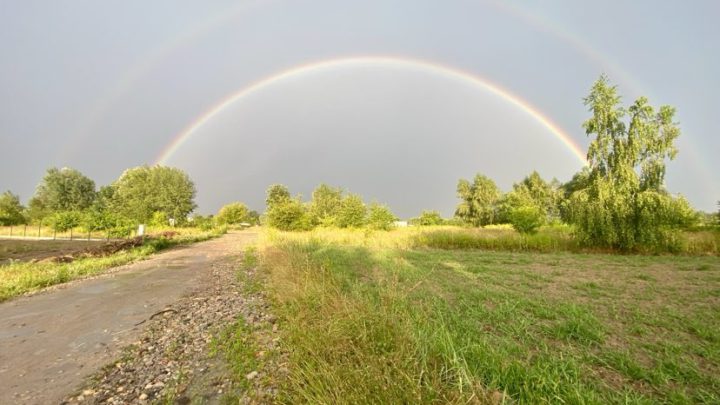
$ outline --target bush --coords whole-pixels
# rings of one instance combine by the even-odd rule
[[[430,211],[429,210],[425,210],[421,212],[419,217],[411,219],[410,221],[413,225],[426,226],[433,226],[444,225],[445,221],[439,212],[434,210]]]
[[[216,216],[216,220],[218,224],[229,225],[236,225],[245,222],[249,222],[249,215],[250,211],[245,204],[239,202],[235,202],[226,205],[221,208]]]
[[[514,229],[523,234],[534,234],[540,226],[544,225],[545,215],[541,210],[534,206],[520,206],[522,207],[517,207],[510,210],[508,218]]]
[[[338,216],[337,225],[342,228],[355,227],[361,227],[366,224],[367,209],[362,199],[357,195],[351,194],[343,198]]]
[[[282,201],[276,202],[271,205],[267,212],[267,222],[269,226],[286,231],[299,231],[312,229],[312,220],[306,208],[299,199],[291,198]]]
[[[368,226],[373,229],[382,230],[389,230],[393,228],[393,224],[396,219],[395,215],[393,214],[387,206],[375,203],[370,206],[368,220]]]

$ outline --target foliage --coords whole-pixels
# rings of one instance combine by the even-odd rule
[[[388,206],[376,203],[372,203],[369,208],[367,224],[369,228],[379,230],[388,230],[392,229],[397,218],[391,211]]]
[[[157,211],[155,212],[154,212],[149,222],[149,225],[157,227],[161,227],[168,226],[169,224],[169,219],[166,213],[162,211]]]
[[[260,214],[256,211],[251,209],[248,213],[247,218],[247,222],[251,224],[252,225],[256,225],[260,224]]]
[[[495,205],[501,196],[501,192],[492,179],[478,173],[474,178],[472,183],[464,179],[459,180],[457,187],[457,194],[461,201],[456,209],[456,216],[462,219],[466,222],[475,226],[482,226],[495,223],[496,215],[496,209]]]
[[[286,202],[287,200],[291,199],[290,193],[287,187],[281,184],[274,184],[269,186],[266,192],[266,207],[268,211],[274,205]]]
[[[267,224],[271,227],[287,231],[300,231],[312,229],[312,219],[305,206],[299,198],[288,198],[286,199],[279,199],[274,201],[269,205],[269,209],[266,213]]]
[[[44,216],[55,212],[72,211],[80,211],[89,208],[95,199],[96,195],[94,181],[74,169],[65,167],[61,169],[53,168],[48,169],[44,177],[38,186],[35,194],[30,203],[32,219],[40,219]]]
[[[552,221],[560,218],[560,207],[564,198],[564,194],[558,181],[554,179],[548,183],[534,170],[530,175],[526,176],[521,182],[513,185],[513,190],[502,197],[498,204],[499,218],[499,222],[512,222],[511,214],[513,210],[524,207],[535,207],[546,220]]]
[[[411,219],[410,223],[414,225],[425,226],[436,226],[445,224],[445,220],[444,220],[439,212],[435,210],[423,210],[419,217]]]
[[[113,185],[113,191],[111,207],[116,212],[139,223],[148,223],[155,212],[163,212],[168,218],[172,218],[179,224],[184,222],[189,214],[196,206],[194,200],[196,191],[194,184],[187,174],[180,169],[157,165],[152,167],[142,166],[126,170]]]
[[[81,224],[82,216],[80,212],[74,211],[65,211],[61,212],[57,212],[50,217],[50,224],[53,229],[58,232],[64,232],[73,229]]]
[[[343,198],[337,218],[337,225],[342,228],[346,228],[361,227],[366,224],[367,218],[367,209],[361,197],[355,194],[349,194]]]
[[[218,224],[229,225],[236,225],[241,223],[250,222],[249,214],[250,212],[246,205],[240,202],[235,202],[226,205],[221,208],[215,218]]]
[[[677,152],[674,142],[681,132],[673,120],[675,109],[669,106],[663,106],[657,111],[649,105],[646,98],[641,97],[627,110],[620,106],[620,100],[615,86],[611,86],[603,75],[593,86],[585,102],[593,116],[584,123],[586,134],[595,136],[588,149],[589,172],[586,187],[573,192],[568,203],[568,220],[576,225],[581,238],[586,244],[630,250],[643,246],[654,246],[672,244],[675,238],[674,231],[692,224],[697,218],[684,199],[671,197],[663,187],[666,159],[673,159]],[[629,124],[622,121],[629,116]]]
[[[336,188],[325,184],[321,184],[313,191],[309,209],[315,223],[324,226],[338,226],[338,216],[342,206],[343,191],[340,187]]]
[[[545,223],[546,214],[541,209],[534,205],[526,205],[512,208],[509,213],[509,220],[516,231],[525,234],[531,234],[536,233],[537,229]]]
[[[214,225],[214,217],[211,215],[206,216],[200,215],[194,215],[192,218],[192,222],[193,226],[205,231],[213,229]]]
[[[19,196],[14,194],[9,191],[7,191],[0,195],[0,225],[6,226],[23,224],[27,222],[23,214],[24,208],[20,202]]]

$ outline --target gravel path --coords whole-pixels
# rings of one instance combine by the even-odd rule
[[[224,403],[274,403],[278,393],[277,382],[287,372],[283,357],[277,354],[278,330],[274,317],[268,313],[269,306],[262,291],[251,291],[240,281],[253,282],[255,268],[242,269],[240,256],[219,262],[213,263],[209,279],[189,294],[158,313],[148,321],[148,328],[136,342],[125,348],[123,355],[90,378],[84,386],[66,398],[65,403],[126,404],[168,403],[184,404],[197,403],[207,404]],[[252,362],[238,375],[229,369],[222,350],[214,350],[218,342],[234,344],[240,342],[251,349]],[[228,337],[222,334],[240,318],[246,327],[241,336]]]
[[[98,402],[116,397],[118,403],[143,402],[168,394],[171,387],[182,397],[181,384],[193,381],[189,373],[204,372],[200,360],[208,357],[208,344],[212,330],[255,307],[255,298],[243,296],[233,281],[233,270],[242,251],[257,235],[250,233],[233,233],[216,239],[163,253],[141,262],[117,268],[107,275],[72,283],[41,293],[0,304],[0,403],[61,403],[77,387],[84,385],[72,399]],[[97,370],[120,357],[126,358],[116,366],[103,368],[106,382]],[[93,388],[84,383],[91,374],[100,378]],[[112,376],[126,374],[134,376],[130,381]],[[113,393],[103,391],[103,384],[114,389]],[[139,367],[132,359],[142,361],[145,368]],[[128,371],[133,367],[149,372]]]

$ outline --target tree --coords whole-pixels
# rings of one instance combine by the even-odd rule
[[[142,166],[126,170],[113,185],[111,208],[125,217],[141,223],[147,223],[152,217],[155,212],[162,212],[179,223],[185,222],[188,214],[196,208],[194,200],[196,192],[194,184],[187,174],[180,169],[157,165],[159,166]]]
[[[560,218],[560,209],[564,196],[559,182],[555,179],[548,183],[534,170],[530,175],[526,176],[522,181],[513,185],[513,190],[502,197],[498,204],[498,208],[499,222],[511,222],[511,212],[515,209],[523,207],[533,207],[537,208],[545,220],[551,221]]]
[[[53,168],[48,169],[42,181],[38,186],[35,194],[30,203],[31,209],[31,213],[35,216],[45,215],[56,212],[73,211],[80,211],[86,209],[91,206],[96,196],[94,181],[84,175],[80,172],[74,169],[65,167],[61,169]]]
[[[9,226],[26,223],[26,219],[23,214],[24,208],[20,202],[19,196],[14,194],[9,191],[7,191],[0,195],[0,225]]]
[[[333,226],[337,225],[338,217],[342,204],[343,194],[342,188],[335,188],[321,183],[312,193],[312,198],[309,209],[315,223],[324,226]]]
[[[367,209],[361,197],[355,194],[349,194],[343,198],[338,215],[337,221],[337,225],[342,228],[357,227],[361,227],[366,224]]]
[[[501,192],[493,181],[489,178],[481,174],[477,174],[472,183],[462,178],[458,183],[457,190],[458,198],[462,199],[456,210],[456,215],[466,222],[476,226],[482,226],[494,223],[496,215],[496,204],[501,196]]]
[[[219,211],[216,218],[218,224],[227,225],[235,225],[246,222],[249,222],[249,214],[250,212],[246,205],[240,202],[235,202],[223,206]]]
[[[439,212],[434,210],[423,210],[419,217],[412,219],[411,221],[414,225],[427,226],[431,226],[444,225],[445,221]]]
[[[312,220],[305,206],[299,198],[288,198],[276,200],[270,204],[266,216],[268,225],[275,228],[286,231],[300,231],[312,229]]]
[[[673,143],[681,131],[673,120],[675,108],[663,105],[657,111],[650,105],[645,97],[639,97],[628,110],[623,108],[615,86],[610,85],[606,76],[601,76],[594,84],[585,102],[593,116],[583,124],[587,136],[595,136],[589,147],[587,156],[589,165],[587,180],[584,187],[573,192],[568,203],[570,222],[576,225],[582,239],[588,244],[607,246],[628,250],[641,246],[658,246],[672,240],[672,231],[688,225],[694,221],[694,214],[685,200],[671,196],[664,188],[665,160],[674,158],[678,152]]]
[[[397,218],[386,205],[376,203],[372,203],[369,208],[369,211],[367,223],[370,228],[380,230],[388,230],[392,229]]]
[[[60,232],[64,232],[73,229],[81,224],[82,216],[79,211],[65,211],[61,212],[57,212],[51,216],[50,221],[52,228],[56,231]]]
[[[285,202],[291,198],[290,192],[287,187],[281,184],[274,184],[269,186],[266,192],[266,208],[269,210],[273,205]]]

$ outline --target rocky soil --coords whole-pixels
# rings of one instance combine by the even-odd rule
[[[214,263],[207,281],[200,283],[196,289],[169,307],[157,312],[144,321],[146,328],[139,340],[124,349],[122,356],[90,378],[85,385],[66,398],[65,403],[122,404],[173,403],[181,404],[233,402],[238,403],[272,403],[278,398],[278,383],[286,372],[285,357],[278,350],[278,326],[270,313],[266,297],[260,289],[247,288],[247,283],[252,283],[256,276],[254,268],[242,268],[241,259],[236,257]],[[241,344],[240,351],[249,352],[249,359],[241,364],[230,365],[226,358],[227,347],[236,347]],[[228,329],[237,322],[241,322],[248,336],[233,335]]]

